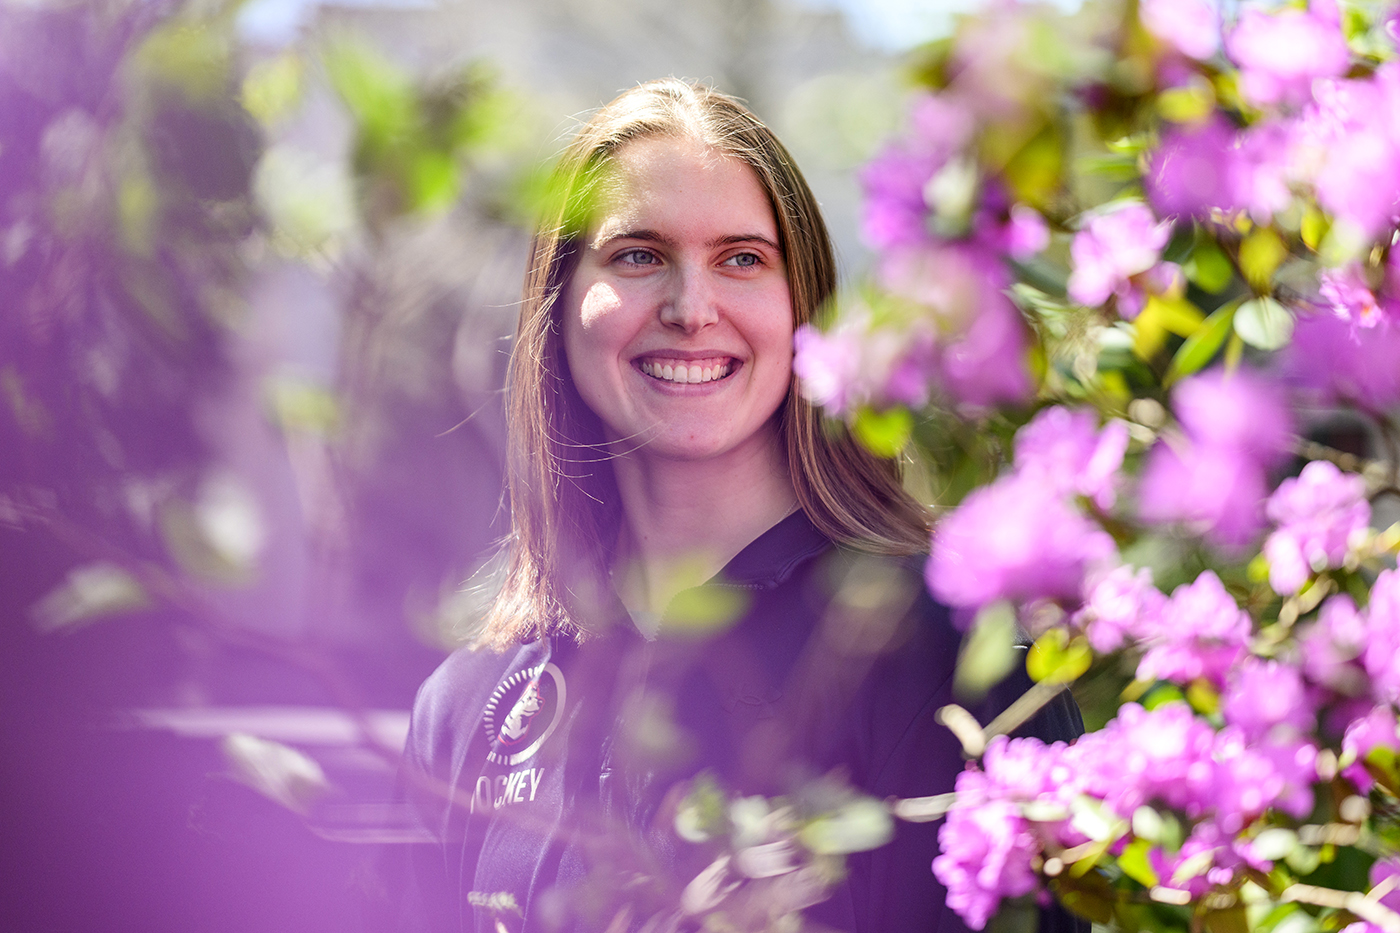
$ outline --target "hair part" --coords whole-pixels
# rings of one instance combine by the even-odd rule
[[[532,243],[517,334],[507,374],[507,481],[512,523],[504,580],[475,643],[496,648],[557,633],[580,639],[597,626],[622,518],[619,496],[601,424],[575,389],[563,348],[560,304],[607,183],[607,170],[621,148],[636,139],[694,138],[750,166],[771,202],[785,263],[795,328],[809,322],[836,291],[835,259],[819,206],[792,159],[775,135],[738,100],[708,87],[671,78],[650,82],[629,90],[597,112],[566,148],[555,170],[548,200]],[[829,431],[815,407],[799,393],[795,375],[778,416],[792,482],[800,506],[823,533],[842,545],[880,554],[907,555],[928,550],[928,514],[903,488],[898,461],[878,459],[854,441],[843,425]]]

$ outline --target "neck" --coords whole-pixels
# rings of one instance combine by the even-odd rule
[[[772,426],[763,436],[720,457],[696,461],[649,457],[642,450],[613,461],[624,513],[624,523],[615,575],[622,599],[629,610],[660,614],[679,591],[706,582],[753,540],[795,510],[797,504],[778,430]]]

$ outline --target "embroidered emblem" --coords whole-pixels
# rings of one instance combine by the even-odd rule
[[[517,672],[500,683],[487,702],[482,723],[492,747],[486,758],[492,763],[512,767],[532,757],[549,737],[562,717],[566,699],[564,675],[554,663],[547,663]]]

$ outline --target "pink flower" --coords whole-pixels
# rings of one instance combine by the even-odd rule
[[[1395,703],[1400,702],[1400,570],[1386,570],[1379,575],[1371,590],[1370,600],[1366,613],[1368,633],[1363,658],[1364,667],[1372,680],[1374,695],[1379,700]]]
[[[1148,197],[1154,208],[1162,215],[1208,216],[1212,209],[1233,210],[1237,201],[1233,162],[1236,157],[1236,132],[1220,114],[1214,114],[1202,124],[1168,128],[1164,131],[1161,144],[1151,155],[1144,183]]]
[[[854,328],[846,327],[824,333],[811,324],[799,327],[794,336],[793,370],[800,380],[804,394],[815,403],[838,415],[847,410],[858,393],[858,386],[862,376],[860,338]]]
[[[1268,466],[1279,464],[1290,450],[1293,427],[1289,406],[1281,388],[1263,375],[1244,368],[1229,372],[1222,368],[1215,368],[1178,384],[1172,395],[1172,407],[1188,436],[1200,443],[1211,446],[1238,448]]]
[[[1249,615],[1241,609],[1213,571],[1207,570],[1200,574],[1194,582],[1177,587],[1160,614],[1156,630],[1144,632],[1147,650],[1137,668],[1137,678],[1146,681],[1164,679],[1185,683],[1203,677],[1222,687],[1231,666],[1243,655],[1252,627]]]
[[[1366,622],[1350,596],[1343,594],[1328,598],[1322,605],[1316,622],[1304,629],[1299,637],[1299,653],[1302,660],[1302,669],[1308,680],[1342,696],[1355,697],[1363,695],[1368,685],[1359,661],[1367,638]]]
[[[1369,526],[1371,510],[1365,495],[1365,480],[1354,474],[1344,474],[1328,461],[1312,461],[1304,467],[1299,477],[1284,480],[1267,502],[1266,515],[1279,526],[1265,541],[1264,552],[1269,561],[1269,580],[1276,592],[1287,595],[1297,592],[1313,572],[1342,565],[1349,547]]]
[[[1127,296],[1134,288],[1130,278],[1154,268],[1171,234],[1171,222],[1158,222],[1150,210],[1141,203],[1131,202],[1092,216],[1071,243],[1073,268],[1068,285],[1069,295],[1077,302],[1090,306],[1101,305],[1114,295]]]
[[[1301,673],[1297,668],[1279,661],[1247,656],[1232,673],[1223,699],[1222,710],[1226,723],[1238,726],[1251,741],[1261,739],[1277,727],[1286,727],[1295,733],[1305,733],[1316,725],[1316,713],[1306,693]]]
[[[1400,206],[1400,90],[1400,64],[1389,61],[1368,78],[1319,81],[1314,87],[1314,102],[1295,124],[1293,150],[1302,172],[1313,184],[1319,204],[1365,239],[1381,236],[1395,219]]]
[[[1208,59],[1217,52],[1220,46],[1220,17],[1215,5],[1207,0],[1140,0],[1139,13],[1143,26],[1156,37],[1165,41],[1185,55],[1198,60]]]
[[[1295,385],[1312,392],[1321,404],[1341,403],[1352,404],[1369,411],[1382,412],[1400,403],[1400,368],[1395,362],[1400,356],[1400,327],[1385,323],[1365,331],[1364,338],[1354,332],[1354,325],[1332,314],[1305,314],[1298,317],[1293,340],[1284,355],[1284,371]]]
[[[1086,572],[1111,560],[1116,550],[1111,537],[1052,489],[1035,479],[1013,475],[973,491],[935,530],[926,575],[932,593],[948,605],[959,608],[977,608],[999,599],[1026,601],[1038,599],[1077,601]]]
[[[1262,742],[1253,741],[1241,730],[1228,726],[1216,736],[1214,757],[1219,766],[1215,797],[1216,821],[1225,833],[1233,836],[1267,810],[1278,809],[1300,819],[1312,810],[1314,800],[1311,787],[1316,778],[1317,748],[1301,738]]]
[[[1379,287],[1374,289],[1360,263],[1351,262],[1338,269],[1325,269],[1319,274],[1320,285],[1319,292],[1324,304],[1340,317],[1349,321],[1356,329],[1369,330],[1381,325],[1400,325],[1400,264],[1400,251],[1392,251],[1381,276]]]
[[[1045,249],[1050,239],[1048,226],[1039,212],[1032,208],[1022,204],[1015,204],[1010,208],[1008,221],[1005,232],[1005,251],[1015,259],[1027,259]]]
[[[1261,107],[1304,103],[1309,97],[1314,79],[1344,75],[1350,63],[1350,54],[1341,31],[1335,6],[1330,2],[1314,2],[1308,10],[1289,9],[1266,11],[1255,8],[1247,8],[1225,40],[1228,53],[1241,70],[1241,90],[1251,102]]]
[[[938,834],[940,854],[932,861],[933,874],[947,890],[947,904],[973,929],[981,930],[1004,898],[1021,896],[1037,889],[1037,877],[1031,862],[1039,853],[1039,843],[1020,811],[1017,803],[988,792],[992,789],[985,775],[974,769],[959,774],[955,787],[959,801],[949,812]]]
[[[1292,432],[1291,414],[1282,393],[1273,383],[1244,369],[1229,374],[1219,368],[1179,383],[1173,394],[1173,405],[1186,437],[1161,441],[1149,452],[1139,484],[1139,515],[1145,521],[1158,524],[1179,523],[1223,547],[1234,548],[1247,544],[1262,527],[1262,503],[1267,491],[1266,470],[1280,462],[1289,449]]]
[[[1094,651],[1103,654],[1116,650],[1127,641],[1136,641],[1160,629],[1160,617],[1168,598],[1153,585],[1151,568],[1141,568],[1135,571],[1131,566],[1121,565],[1090,585],[1084,605],[1074,616],[1074,623],[1084,629]]]
[[[879,267],[880,280],[890,291],[927,310],[940,335],[936,383],[961,406],[975,409],[1026,401],[1033,389],[1027,358],[1029,342],[1025,322],[1004,291],[1010,284],[1007,272],[995,257],[974,245],[950,244],[891,252]]]
[[[1039,478],[1061,494],[1076,494],[1091,498],[1101,509],[1111,508],[1115,498],[1115,479],[1128,445],[1129,436],[1126,425],[1116,420],[1098,430],[1096,414],[1089,410],[1071,410],[1058,405],[1044,410],[1018,431],[1015,440],[1015,457],[1018,473]]]
[[[1394,709],[1388,704],[1375,706],[1365,715],[1354,720],[1347,726],[1342,742],[1343,755],[1354,760],[1343,772],[1362,793],[1368,793],[1375,783],[1363,763],[1373,749],[1382,748],[1400,752],[1400,733]]]

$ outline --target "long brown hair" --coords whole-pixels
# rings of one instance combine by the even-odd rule
[[[589,630],[590,611],[603,589],[621,521],[620,502],[600,422],[576,392],[562,347],[560,298],[573,272],[609,163],[626,143],[642,138],[690,136],[750,165],[770,200],[785,261],[795,327],[809,322],[836,289],[835,259],[818,204],[785,147],[742,103],[705,85],[665,79],[637,86],[598,111],[567,147],[556,168],[550,200],[534,237],[516,339],[507,377],[508,484],[512,526],[503,581],[476,643],[496,647],[556,633],[581,637]],[[800,506],[821,531],[839,543],[875,553],[906,555],[928,548],[927,513],[902,487],[898,462],[876,458],[853,441],[843,427],[827,425],[799,391],[794,376],[779,416],[793,486]]]

